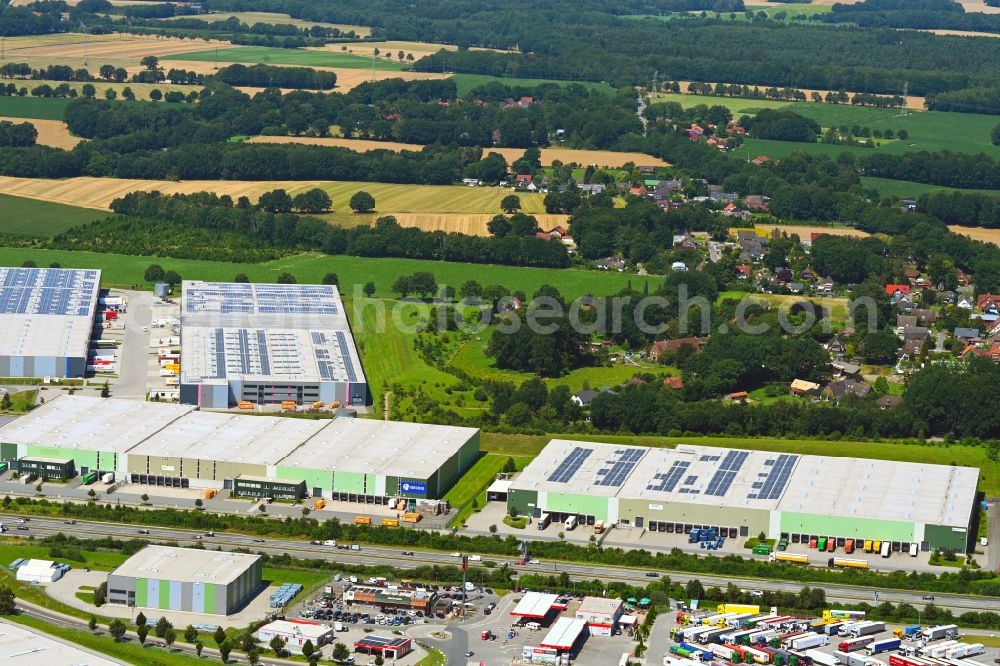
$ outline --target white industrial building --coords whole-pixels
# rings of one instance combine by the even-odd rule
[[[100,288],[100,271],[88,269],[22,268],[0,267],[0,377],[83,377],[87,369],[87,359]]]
[[[339,402],[343,405],[365,405],[368,400],[367,384],[339,292],[334,285],[226,283],[183,281],[181,302],[181,402],[211,408],[226,408],[242,401],[258,404],[278,404],[287,401],[303,404]]]
[[[36,666],[40,664],[47,666],[126,666],[126,662],[111,658],[73,644],[60,638],[53,637],[32,628],[0,619],[0,663],[10,666]]]
[[[276,620],[259,628],[257,632],[258,639],[266,645],[275,637],[279,637],[284,641],[286,650],[293,653],[301,654],[303,645],[309,640],[314,647],[318,648],[332,642],[334,637],[334,631],[331,626],[322,624],[298,620]]]
[[[621,599],[615,598],[585,597],[576,611],[575,617],[586,622],[590,635],[611,636],[624,610],[624,605]]]
[[[52,561],[46,560],[31,559],[23,563],[17,568],[16,575],[16,580],[35,584],[42,583],[50,583],[59,580],[62,576],[63,570],[58,564]]]

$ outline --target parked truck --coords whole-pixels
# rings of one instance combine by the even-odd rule
[[[875,641],[874,637],[854,638],[840,642],[838,646],[839,651],[846,653],[861,649],[866,647]]]
[[[963,644],[958,645],[947,651],[944,655],[946,659],[963,659],[978,655],[983,654],[985,650],[983,644],[976,643],[974,644]]]
[[[770,562],[782,562],[802,564],[809,564],[809,559],[807,555],[784,552],[778,552],[776,553],[770,553],[768,560]]]
[[[947,625],[938,625],[924,629],[921,636],[927,641],[933,641],[946,638],[951,639],[957,638],[958,634],[958,630],[957,625],[951,624]]]
[[[808,633],[808,634],[792,639],[789,644],[792,649],[801,651],[811,648],[828,645],[829,641],[828,637],[822,634]]]
[[[878,621],[867,621],[865,622],[861,622],[848,629],[848,635],[854,638],[873,635],[885,631],[885,623]]]
[[[564,522],[564,530],[569,531],[574,530],[577,525],[577,515],[569,515]]]
[[[548,527],[551,522],[551,515],[546,512],[541,514],[541,515],[536,523],[536,528],[539,530],[543,530]]]
[[[760,614],[760,605],[746,604],[724,603],[718,605],[717,610],[718,613],[741,613]]]
[[[838,666],[838,661],[834,655],[822,652],[823,651],[812,649],[804,651],[804,655],[810,659],[812,663],[821,665],[822,666]]]
[[[872,655],[891,650],[899,649],[902,640],[894,637],[875,641],[866,647],[867,654]]]
[[[909,639],[920,634],[921,625],[910,625],[903,628],[894,630],[893,635],[899,638]]]
[[[948,640],[932,645],[925,646],[921,651],[921,656],[937,659],[943,656],[949,650],[961,645],[957,640]]]
[[[101,480],[103,484],[110,484],[114,482],[115,478],[115,472],[107,472],[102,475]]]

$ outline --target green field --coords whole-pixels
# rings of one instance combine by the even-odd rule
[[[916,198],[925,193],[944,191],[951,191],[971,193],[980,193],[1000,197],[1000,190],[968,190],[904,181],[862,176],[861,181],[864,186],[876,189],[882,197]]]
[[[709,106],[719,105],[728,108],[736,119],[743,115],[752,115],[762,109],[770,109],[781,108],[791,105],[801,105],[802,103],[762,99],[751,99],[723,96],[686,94],[680,93],[658,93],[655,97],[654,102],[677,102],[684,108],[689,108],[701,104]]]
[[[318,67],[333,67],[351,69],[372,69],[372,58],[331,51],[326,51],[264,47],[233,47],[216,50],[199,51],[166,56],[160,59],[165,61],[174,60],[216,62],[229,62],[307,66]],[[385,71],[400,71],[404,66],[391,60],[376,58],[374,64],[375,69]]]
[[[912,444],[897,442],[862,442],[842,440],[833,441],[736,437],[671,437],[573,434],[572,439],[585,441],[657,447],[673,447],[679,444],[740,448],[785,453],[863,458],[947,465],[977,466],[981,470],[979,488],[989,496],[1000,493],[1000,466],[988,460],[985,446],[965,446],[940,443]],[[536,436],[483,432],[481,436],[481,450],[494,454],[516,456],[536,456],[552,437],[566,437],[558,434]]]
[[[509,86],[536,86],[546,83],[554,83],[563,85],[578,84],[590,89],[610,93],[614,90],[608,83],[599,82],[546,79],[533,79],[509,77],[499,77],[477,74],[456,74],[451,78],[456,81],[458,95],[463,96],[477,86],[487,83],[496,81]]]
[[[14,541],[8,540],[0,543],[0,565],[5,567],[18,558],[54,560],[70,564],[75,567],[87,566],[94,570],[109,571],[114,569],[127,559],[123,554],[115,552],[93,551],[81,551],[86,561],[80,562],[58,557],[54,558],[49,554],[50,547],[46,545],[26,545],[23,540]]]
[[[0,96],[0,116],[19,118],[31,118],[45,120],[62,120],[64,116],[64,110],[71,100],[63,98],[40,98],[32,97]],[[25,81],[25,87],[31,88],[34,83]]]
[[[0,194],[0,208],[5,212],[0,222],[0,234],[33,237],[50,237],[61,233],[74,226],[87,223],[107,217],[108,213],[93,209],[66,205]]]
[[[33,259],[40,267],[57,261],[65,268],[99,268],[103,270],[102,281],[105,286],[149,285],[142,279],[145,269],[152,263],[158,263],[167,270],[175,270],[186,279],[231,281],[237,273],[245,273],[253,281],[274,283],[282,272],[290,272],[301,282],[319,283],[327,272],[337,272],[344,296],[352,296],[355,285],[361,286],[368,281],[374,281],[378,296],[392,296],[391,285],[401,275],[409,275],[416,271],[431,271],[440,283],[457,286],[470,279],[479,281],[482,285],[503,284],[511,291],[522,290],[530,294],[543,284],[555,285],[566,298],[574,298],[588,294],[601,295],[616,293],[637,277],[626,274],[593,270],[530,268],[424,260],[388,258],[368,258],[338,255],[302,254],[259,264],[248,264],[154,257],[136,257],[124,255],[24,248],[0,248],[0,265],[16,266]],[[659,285],[659,279],[650,277],[650,288],[653,292]]]

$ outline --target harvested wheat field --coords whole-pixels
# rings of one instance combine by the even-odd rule
[[[335,92],[344,92],[352,89],[362,83],[372,80],[371,72],[367,70],[319,66],[311,66],[312,69],[334,72],[337,76],[337,83]],[[397,78],[405,80],[425,80],[446,78],[450,75],[445,74],[426,72],[402,71],[388,71],[376,70],[374,78],[378,81]],[[168,67],[187,70],[206,75],[215,74],[217,70],[214,63],[209,61],[195,61],[171,59]],[[296,65],[287,65],[272,63],[267,63],[274,67],[293,67]],[[239,87],[250,92],[260,89]],[[233,63],[220,63],[221,67]],[[248,60],[247,64],[253,64]]]
[[[556,160],[566,163],[574,162],[583,165],[593,164],[604,167],[617,168],[629,162],[642,166],[670,166],[662,160],[640,153],[591,150],[579,150],[559,148],[542,148],[541,153],[541,160],[544,165],[550,165]],[[255,143],[298,143],[348,148],[360,152],[379,149],[399,151],[405,150],[420,151],[424,146],[417,144],[325,137],[259,136],[248,140]],[[509,162],[519,159],[525,153],[523,148],[484,148],[484,152],[498,152]]]
[[[254,202],[265,192],[280,188],[292,194],[316,187],[323,189],[330,195],[335,212],[348,211],[349,198],[361,189],[375,196],[378,215],[387,210],[402,213],[446,213],[496,215],[500,212],[500,200],[512,191],[502,188],[387,184],[340,181],[171,181],[82,177],[56,180],[7,177],[0,177],[0,193],[93,208],[107,208],[114,199],[134,191],[160,191],[167,194],[200,192],[205,191],[237,198],[245,195]],[[525,193],[519,195],[524,213],[544,213],[543,195]]]
[[[52,120],[30,119],[7,117],[0,117],[0,122],[5,121],[16,123],[30,122],[36,129],[38,133],[37,144],[64,149],[71,149],[85,139],[71,135],[66,124],[62,121]]]
[[[295,18],[283,13],[261,12],[216,12],[209,14],[202,14],[191,16],[184,15],[164,18],[163,21],[169,21],[192,18],[203,20],[209,22],[226,21],[230,18],[235,18],[241,22],[251,26],[257,23],[277,25],[292,25],[298,27],[308,27],[317,26],[331,29],[335,28],[345,32],[354,31],[357,36],[366,37],[371,34],[370,28],[365,26],[339,24],[311,21]]]
[[[380,215],[390,215],[396,218],[400,225],[406,227],[416,227],[426,231],[435,231],[456,232],[468,235],[488,236],[487,224],[494,214],[428,213],[389,213],[380,213]],[[540,227],[544,229],[550,229],[558,225],[567,226],[569,215],[534,214]]]
[[[1000,229],[992,229],[977,227],[967,227],[954,225],[950,225],[949,228],[953,233],[961,234],[982,242],[991,243],[1000,247]]]
[[[161,56],[204,50],[218,44],[230,48],[229,42],[155,37],[133,37],[121,34],[94,36],[87,36],[85,43],[83,34],[68,33],[41,37],[9,38],[5,40],[6,59],[17,62],[25,62],[36,68],[54,64],[65,64],[77,67],[84,67],[84,47],[88,66],[95,69],[101,65],[108,64],[118,67],[137,68],[141,59],[146,55]]]
[[[868,237],[870,234],[861,230],[847,227],[830,227],[817,225],[813,226],[805,225],[765,225],[757,228],[767,232],[771,235],[784,233],[789,235],[796,234],[802,239],[808,240],[812,233],[840,236]]]

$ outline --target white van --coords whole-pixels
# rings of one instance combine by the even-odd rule
[[[525,627],[530,630],[533,631],[537,631],[541,629],[541,625],[539,623],[535,622],[528,622],[530,623],[526,623]]]
[[[477,562],[482,561],[482,557],[479,555],[471,555],[468,557],[468,561],[473,562]]]
[[[338,543],[334,540],[325,540],[323,543],[324,546],[335,547]]]

